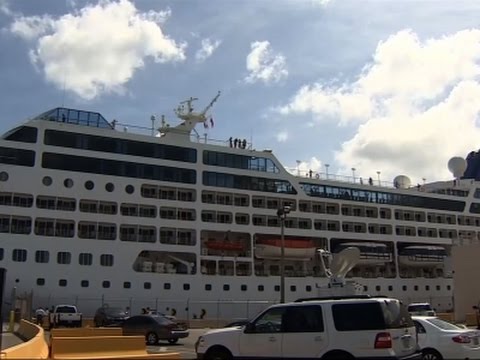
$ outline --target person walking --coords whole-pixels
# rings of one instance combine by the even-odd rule
[[[38,307],[35,312],[36,322],[37,325],[43,326],[43,320],[46,315],[47,315],[45,311],[42,307]]]

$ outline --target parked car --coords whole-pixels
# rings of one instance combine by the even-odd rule
[[[128,314],[122,308],[116,307],[104,307],[98,308],[94,316],[94,323],[96,327],[105,326],[121,326],[126,319],[128,318]]]
[[[57,305],[54,309],[49,315],[49,329],[62,326],[71,327],[82,327],[82,313],[80,313],[75,305]]]
[[[436,316],[435,310],[433,308],[430,303],[413,303],[409,304],[407,308],[409,313],[413,316]]]
[[[424,316],[412,316],[413,320],[417,330],[418,338],[418,342],[422,352],[424,360],[461,359],[480,359],[480,332],[473,330],[464,328],[443,320],[436,317]]]
[[[413,322],[405,306],[397,299],[381,297],[359,296],[346,296],[342,297],[302,299],[292,303],[272,305],[244,326],[232,327],[211,330],[199,338],[195,345],[198,360],[228,360],[240,358],[269,358],[273,359],[288,358],[306,358],[328,360],[336,359],[348,360],[358,358],[381,358],[410,360],[421,359],[421,352],[417,345],[416,330]]]
[[[189,333],[186,324],[172,321],[163,316],[150,315],[146,314],[144,315],[137,315],[129,318],[122,324],[123,331],[123,335],[141,335],[145,336],[147,345],[153,345],[157,344],[159,340],[167,340],[170,344],[174,344],[178,342],[178,339],[188,337]]]

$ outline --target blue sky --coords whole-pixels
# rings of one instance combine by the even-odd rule
[[[400,174],[408,175],[415,182],[452,178],[445,165],[451,156],[463,156],[480,146],[480,128],[477,120],[480,109],[480,33],[478,16],[480,5],[479,1],[301,0],[214,0],[208,1],[114,0],[92,1],[68,0],[0,0],[0,130],[4,132],[29,117],[63,104],[68,107],[99,111],[108,119],[143,126],[150,126],[150,116],[165,114],[171,123],[175,123],[172,110],[178,102],[192,96],[200,97],[197,107],[204,107],[220,89],[223,93],[211,112],[216,126],[208,131],[209,137],[220,140],[236,137],[252,139],[255,149],[272,149],[284,166],[295,168],[297,159],[304,174],[309,170],[324,171],[329,163],[329,172],[350,175],[353,166],[357,176],[375,177],[378,170],[385,182]]]

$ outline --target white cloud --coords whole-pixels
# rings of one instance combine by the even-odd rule
[[[312,176],[315,176],[316,173],[318,173],[322,172],[322,162],[315,157],[312,157],[309,161],[305,161],[297,160],[297,165],[293,166],[286,167],[287,171],[295,175],[306,176],[310,176],[310,169],[312,172]]]
[[[201,44],[201,48],[197,51],[195,55],[195,59],[199,62],[203,62],[204,61],[212,55],[214,51],[218,48],[222,41],[218,40],[212,41],[211,39],[207,38],[206,39],[202,39]]]
[[[412,177],[414,182],[421,182],[422,176],[431,180],[450,177],[446,165],[449,158],[457,155],[464,156],[472,150],[477,148],[480,131],[477,121],[480,110],[480,85],[478,81],[480,74],[480,29],[462,31],[436,39],[421,40],[411,31],[400,31],[378,45],[371,63],[367,65],[355,80],[335,86],[318,83],[303,86],[291,99],[289,103],[275,110],[285,115],[312,113],[315,122],[334,121],[340,124],[354,126],[357,130],[353,137],[342,144],[335,157],[344,172],[354,166],[357,170],[357,176],[374,177],[381,170],[382,180],[391,181],[396,174],[403,173]]]
[[[277,132],[276,138],[278,142],[285,142],[287,141],[289,137],[288,132],[284,130],[278,133]]]
[[[88,5],[72,14],[67,14],[55,19],[49,16],[16,17],[10,28],[11,32],[25,39],[35,39],[35,47],[31,51],[31,58],[44,73],[47,80],[59,87],[73,92],[84,99],[91,99],[105,92],[123,92],[123,86],[132,78],[136,70],[143,67],[147,58],[151,58],[155,63],[161,63],[181,61],[185,59],[184,51],[186,44],[176,42],[165,35],[159,25],[170,16],[170,10],[142,13],[137,10],[132,2],[125,0],[114,1],[104,0],[95,5]]]
[[[12,14],[12,12],[10,8],[9,4],[7,0],[0,0],[0,13],[2,13],[8,16],[11,16]]]
[[[257,42],[259,41],[251,43],[251,52],[247,55],[246,62],[246,66],[249,73],[245,79],[245,82],[250,83],[254,83],[258,81],[262,81],[266,84],[280,81],[288,76],[288,71],[286,67],[286,61],[284,56],[280,53],[276,54],[271,49],[270,43],[267,41]]]

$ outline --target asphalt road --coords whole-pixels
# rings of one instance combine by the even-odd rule
[[[179,339],[179,343],[172,345],[165,341],[165,342],[160,341],[157,346],[147,346],[147,351],[152,353],[159,352],[177,352],[181,354],[183,360],[192,360],[196,358],[195,350],[194,345],[200,335],[202,335],[210,329],[190,329],[190,333],[188,337],[184,339]]]

